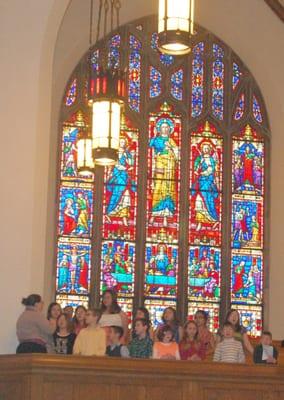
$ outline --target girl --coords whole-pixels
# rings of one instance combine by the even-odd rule
[[[176,311],[173,307],[166,307],[164,311],[162,317],[163,324],[162,324],[157,328],[155,336],[157,340],[160,329],[165,325],[169,326],[173,332],[174,338],[174,339],[178,344],[181,339],[183,335],[183,330],[181,326],[180,326],[177,318]]]
[[[135,322],[138,319],[144,319],[147,321],[149,328],[147,332],[148,336],[149,334],[150,339],[154,340],[154,333],[150,319],[150,315],[148,309],[144,307],[139,307],[136,311],[136,312],[133,319],[133,325],[132,334],[131,332],[132,339],[136,337],[136,333],[134,328]]]
[[[164,325],[164,326],[160,328],[157,337],[159,341],[154,343],[153,350],[153,358],[156,359],[179,360],[180,360],[180,357],[178,345],[174,340],[174,333],[169,325]]]
[[[198,310],[195,314],[194,320],[196,323],[198,330],[198,332],[197,339],[205,346],[206,356],[213,355],[215,347],[215,339],[213,333],[209,330],[207,326],[208,322],[208,313],[203,310]]]
[[[53,302],[49,304],[47,311],[47,319],[49,320],[53,320],[56,326],[57,318],[61,315],[62,311],[60,304],[56,303],[57,302]]]
[[[87,327],[85,320],[86,314],[86,309],[84,306],[80,305],[79,307],[78,305],[75,311],[75,315],[73,319],[74,329],[75,334],[78,335],[78,334],[81,330],[82,329]]]
[[[76,334],[72,332],[73,325],[72,322],[67,314],[60,314],[57,320],[57,326],[56,331],[53,336],[55,353],[60,354],[72,354],[74,342],[75,342]]]
[[[196,322],[191,320],[192,321],[187,321],[184,327],[184,332],[182,340],[179,344],[180,357],[183,360],[199,361],[205,359],[206,353],[204,344],[198,340],[197,335],[198,337],[198,330]]]
[[[238,311],[234,309],[231,309],[227,314],[225,321],[225,323],[230,322],[233,326],[235,331],[234,336],[234,338],[242,343],[244,348],[245,349],[251,354],[253,354],[254,350],[254,349],[249,340],[246,330],[240,323],[240,316]]]

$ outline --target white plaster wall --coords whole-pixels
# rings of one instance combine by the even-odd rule
[[[1,215],[0,246],[1,261],[0,300],[1,327],[0,332],[0,353],[13,352],[16,344],[14,327],[16,319],[21,310],[20,302],[21,297],[33,291],[43,293],[47,303],[52,297],[52,281],[55,199],[55,183],[57,155],[57,124],[59,107],[65,85],[72,70],[88,47],[88,14],[89,0],[72,0],[71,5],[64,16],[69,0],[1,0],[0,5],[0,46],[1,51],[0,80],[1,149],[0,166],[2,190],[0,211]],[[284,244],[283,235],[284,217],[282,210],[284,191],[282,150],[284,146],[282,127],[284,108],[282,93],[284,86],[284,54],[282,49],[284,41],[284,26],[261,0],[198,0],[197,5],[197,22],[213,32],[233,48],[250,69],[259,84],[267,106],[272,130],[271,235],[269,327],[278,339],[284,337],[284,314],[280,309],[284,278],[283,258],[284,254]],[[155,12],[158,1],[142,0],[123,0],[122,23]]]

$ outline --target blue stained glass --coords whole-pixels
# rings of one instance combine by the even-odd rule
[[[216,44],[213,44],[213,53],[214,57],[212,75],[212,111],[214,116],[220,120],[224,119],[223,118],[224,104],[224,65],[223,60],[224,52],[222,48]]]
[[[253,96],[253,113],[254,117],[257,122],[262,123],[263,120],[259,103],[256,98],[257,97]]]
[[[241,72],[238,64],[234,63],[233,64],[233,70],[232,83],[233,91],[236,88],[241,78],[242,74],[242,72]]]
[[[109,67],[115,68],[119,68],[120,64],[120,53],[119,49],[121,41],[120,35],[114,35],[111,39],[109,43],[108,63]]]
[[[67,93],[65,101],[65,105],[67,106],[71,106],[75,102],[77,93],[77,78],[75,78],[70,85],[68,90]]]
[[[166,54],[162,54],[158,49],[158,34],[153,32],[151,40],[151,45],[152,49],[157,51],[159,53],[160,57],[160,61],[163,65],[167,66],[172,65],[174,61],[174,57],[171,55]]]
[[[244,113],[245,105],[245,99],[244,94],[240,94],[242,95],[240,96],[235,110],[234,119],[237,120],[241,119]]]
[[[193,52],[194,56],[192,62],[192,95],[191,106],[192,108],[191,113],[192,117],[197,117],[202,113],[203,105],[203,91],[204,69],[203,53],[204,51],[204,44],[205,43],[201,42],[194,46]]]
[[[140,52],[141,48],[141,44],[139,40],[134,36],[130,34],[130,45],[129,68],[129,86],[128,90],[129,104],[130,108],[137,112],[140,110],[140,99],[141,93],[140,95],[141,85],[141,56]]]
[[[157,69],[152,66],[150,66],[150,83],[151,81],[150,88],[150,98],[154,98],[160,95],[161,93],[161,74]]]
[[[180,69],[173,74],[172,73],[171,80],[171,94],[174,98],[178,100],[182,100],[183,96],[183,69]]]
[[[98,49],[94,51],[91,57],[91,61],[93,69],[96,71],[100,70],[99,69],[99,51]]]

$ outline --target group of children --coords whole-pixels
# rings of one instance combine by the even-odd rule
[[[81,305],[76,309],[74,319],[72,307],[66,307],[61,313],[59,304],[53,303],[49,311],[49,318],[56,318],[56,330],[53,336],[53,350],[57,353],[62,354],[95,355],[99,356],[145,358],[199,361],[206,359],[218,362],[245,363],[245,351],[251,354],[255,363],[277,363],[277,349],[272,344],[272,336],[270,332],[263,332],[259,344],[253,349],[245,330],[241,325],[238,311],[231,309],[221,330],[215,336],[208,328],[208,314],[201,309],[196,312],[194,320],[188,320],[183,327],[178,323],[175,308],[167,307],[164,311],[161,324],[154,330],[151,324],[149,313],[147,309],[142,307],[137,310],[134,318],[133,327],[126,341],[124,329],[120,326],[112,326],[101,328],[99,322],[101,315],[101,310],[91,309],[86,310]]]

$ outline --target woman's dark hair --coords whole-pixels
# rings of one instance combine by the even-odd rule
[[[169,325],[165,325],[163,326],[159,329],[159,330],[157,334],[157,337],[160,342],[163,341],[164,337],[166,332],[171,332],[172,336],[171,341],[175,340],[174,339],[174,333],[172,329]]]
[[[61,306],[60,304],[56,302],[53,302],[49,304],[47,311],[47,319],[50,320],[51,318],[51,312],[53,307],[55,306],[59,306],[61,311]]]
[[[76,314],[79,309],[83,309],[86,313],[87,311],[86,307],[82,306],[84,305],[80,305],[76,307],[74,314],[73,320],[73,324],[75,324],[75,326],[79,323],[77,319],[77,318]]]
[[[22,299],[22,304],[26,306],[33,306],[37,303],[40,303],[42,300],[41,296],[37,294],[32,294],[27,297]]]
[[[71,319],[69,318],[68,314],[64,313],[61,313],[58,317],[56,323],[56,332],[59,332],[59,329],[58,322],[61,317],[64,317],[66,321],[67,325],[67,331],[70,333],[72,333],[74,329],[73,323]]]
[[[140,311],[143,312],[144,316],[143,318],[147,320],[151,323],[150,318],[149,310],[145,307],[138,307],[135,313],[135,316],[139,310]]]
[[[191,324],[195,325],[196,329],[196,333],[194,337],[194,340],[197,340],[198,336],[198,328],[196,322],[193,320],[189,320],[185,323],[184,327],[183,336],[182,340],[185,341],[187,341],[188,337],[188,335],[186,331],[187,328],[189,324]]]
[[[171,310],[173,313],[173,322],[172,322],[174,326],[178,326],[179,325],[179,321],[178,321],[176,309],[172,307],[166,307],[163,312],[162,317],[162,322],[163,320],[164,324],[168,324],[170,323],[165,320],[165,312],[166,314],[167,310]]]
[[[104,291],[102,295],[101,305],[100,309],[102,314],[107,310],[107,308],[104,304],[104,302],[103,302],[105,294],[110,294],[112,298],[112,303],[110,309],[109,308],[110,314],[115,314],[120,313],[121,309],[122,308],[118,305],[116,292],[112,290],[108,289]]]
[[[209,316],[208,312],[207,312],[203,310],[197,310],[195,313],[195,318],[197,314],[201,314],[204,318],[207,324]]]
[[[237,332],[241,332],[243,328],[241,325],[240,320],[239,312],[235,309],[230,309],[227,314],[225,319],[224,326],[226,322],[232,323],[229,320],[229,318],[233,312],[236,312],[238,316],[238,322],[234,326],[234,330]]]

